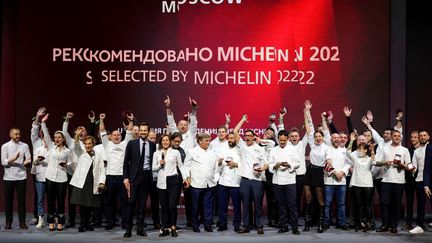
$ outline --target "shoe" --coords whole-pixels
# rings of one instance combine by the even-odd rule
[[[126,232],[124,234],[124,238],[130,238],[132,234],[131,231],[131,229],[126,229]]]
[[[38,217],[34,216],[36,217],[32,218],[32,219],[29,223],[30,225],[34,225],[38,224]]]
[[[412,234],[419,234],[424,233],[424,231],[422,227],[418,226],[414,227],[416,228],[410,230],[409,233]]]
[[[319,220],[318,224],[317,233],[323,233],[324,231],[324,226],[323,228],[324,222],[323,224],[324,218],[324,206],[320,206],[320,213]]]
[[[90,231],[94,231],[94,226],[93,226],[90,225],[86,227],[86,230]]]
[[[390,231],[390,233],[397,234],[395,233],[399,233],[398,232],[397,228],[391,228]]]
[[[57,226],[57,230],[60,231],[64,230],[63,229],[63,225],[62,224],[58,224]]]
[[[261,227],[257,229],[257,234],[260,235],[264,234],[264,231],[262,227]]]
[[[56,229],[55,230],[55,225],[53,224],[49,224],[49,230],[51,231],[55,231]]]
[[[107,230],[111,230],[115,227],[114,226],[110,224],[104,227],[106,228],[103,229]]]
[[[276,227],[276,225],[273,220],[269,220],[268,223],[268,227]]]
[[[79,226],[78,231],[79,232],[85,232],[86,230],[87,229],[83,226]]]
[[[250,231],[250,229],[245,227],[241,228],[236,232],[240,234],[246,233],[249,233]]]
[[[408,223],[404,225],[404,229],[408,230],[408,231],[413,229],[414,228],[411,223]]]
[[[171,229],[171,236],[173,237],[177,237],[178,235],[177,230],[175,229]]]
[[[227,230],[227,226],[222,225],[218,227],[220,228],[217,229],[217,231],[223,231]]]
[[[389,230],[389,228],[385,226],[381,226],[380,228],[376,229],[376,232],[388,232]]]
[[[12,229],[11,223],[10,222],[6,222],[5,229],[10,230],[8,229]]]
[[[330,225],[326,224],[323,224],[323,230],[326,230],[330,228]],[[340,228],[338,225],[336,228]]]
[[[284,233],[289,232],[289,228],[287,227],[281,227],[278,232],[279,233]]]
[[[45,225],[44,226],[44,221],[42,216],[39,216],[38,222],[36,226],[36,228],[38,228],[39,229],[44,227]]]
[[[28,229],[27,225],[23,222],[22,221],[19,225],[19,228],[22,229]]]
[[[161,234],[160,232],[159,237],[162,237],[170,235],[170,231],[167,229],[161,229]]]
[[[75,223],[73,222],[68,222],[65,227],[66,228],[74,228],[75,227]]]
[[[300,233],[298,229],[293,229],[292,232],[294,235],[299,235]]]
[[[238,233],[240,231],[240,227],[239,226],[235,226],[234,228],[234,232]]]
[[[207,226],[209,227],[205,227],[205,231],[208,232],[213,232],[213,230],[211,226]]]
[[[193,228],[193,232],[198,233],[200,233],[200,229],[198,228]]]
[[[432,227],[432,222],[427,225],[430,227]]]
[[[139,228],[138,230],[137,228],[137,235],[145,237],[146,235],[147,237],[147,234],[144,230],[143,228]]]

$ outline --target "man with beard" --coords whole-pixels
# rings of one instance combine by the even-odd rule
[[[223,159],[219,166],[219,170],[221,174],[219,181],[218,191],[219,201],[219,214],[218,221],[220,224],[218,231],[222,231],[227,230],[227,220],[228,204],[230,197],[234,208],[234,216],[233,221],[234,231],[237,232],[239,231],[241,222],[241,209],[240,192],[239,190],[241,177],[236,173],[237,168],[241,158],[239,149],[235,141],[234,133],[230,132],[227,136],[227,146],[224,146],[221,150],[221,155]]]

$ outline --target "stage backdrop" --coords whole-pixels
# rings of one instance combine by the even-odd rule
[[[77,116],[72,122],[71,127],[87,123],[87,115],[90,110],[107,113],[107,124],[110,130],[120,126],[122,111],[132,110],[140,121],[149,121],[153,127],[164,128],[166,121],[163,101],[168,94],[171,98],[173,111],[177,120],[190,110],[187,97],[195,98],[199,105],[198,120],[199,131],[215,128],[224,123],[224,113],[230,113],[234,126],[243,114],[248,114],[250,122],[245,125],[261,133],[268,123],[268,116],[282,107],[287,106],[286,127],[302,127],[303,101],[309,98],[313,104],[312,113],[315,123],[320,122],[319,113],[331,110],[335,115],[335,123],[340,130],[347,130],[342,109],[346,104],[352,108],[355,125],[361,130],[360,117],[370,108],[375,114],[375,127],[380,131],[388,125],[389,110],[389,0],[342,1],[320,0],[307,1],[273,0],[192,0],[168,1],[152,0],[145,1],[19,1],[17,15],[16,118],[17,126],[30,131],[31,119],[39,106],[46,106],[51,116],[48,126],[54,131],[61,127],[62,118],[67,111],[73,111]],[[24,135],[28,142],[29,133],[25,130]]]

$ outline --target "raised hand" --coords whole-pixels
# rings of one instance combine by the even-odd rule
[[[94,111],[90,111],[88,115],[88,117],[91,123],[94,123],[95,121],[95,112]]]
[[[355,141],[357,137],[357,133],[356,132],[352,132],[350,135],[350,139],[351,141]]]
[[[248,119],[247,113],[246,115],[245,113],[242,117],[242,121],[247,122],[249,122]]]
[[[370,123],[369,119],[365,116],[362,116],[361,120],[367,127]]]
[[[366,113],[366,116],[369,122],[369,123],[373,122],[373,114],[369,109]]]
[[[396,112],[396,120],[398,120],[398,121],[402,120],[404,114],[402,110],[398,109]]]
[[[36,116],[41,117],[45,115],[46,109],[45,107],[40,107],[42,108],[39,108],[36,114]]]
[[[131,112],[130,112],[126,114],[126,116],[129,121],[133,121],[134,117],[133,113]]]
[[[99,113],[99,118],[100,120],[104,120],[106,118],[106,114],[105,113],[101,113],[100,115]]]
[[[349,109],[348,105],[347,107],[346,105],[343,109],[343,111],[346,117],[349,117],[351,115],[352,109]]]
[[[170,98],[167,94],[167,98],[164,100],[164,104],[166,108],[170,108],[171,104],[170,102]]]
[[[310,100],[306,100],[304,104],[305,105],[305,109],[308,110],[310,110],[312,108],[312,104],[311,104]]]
[[[231,120],[231,118],[230,114],[225,113],[226,123],[226,124],[230,124]]]
[[[333,115],[332,111],[328,111],[327,115],[327,119],[330,123],[333,119]]]
[[[44,123],[48,120],[49,114],[48,112],[42,119],[41,122]]]
[[[189,96],[189,101],[192,107],[196,108],[198,105],[196,101],[190,97]]]
[[[69,120],[74,117],[74,113],[72,112],[67,112],[65,119],[68,120]]]

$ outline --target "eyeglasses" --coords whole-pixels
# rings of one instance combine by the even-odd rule
[[[180,143],[181,143],[181,140],[173,140],[173,142]]]

